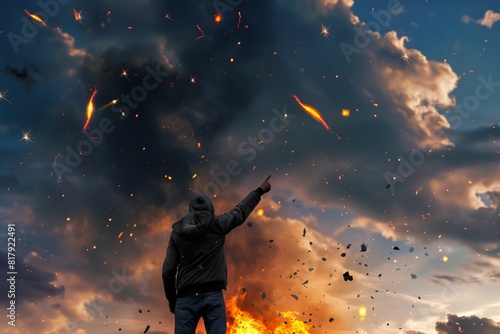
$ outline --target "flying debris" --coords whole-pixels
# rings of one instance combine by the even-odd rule
[[[150,325],[147,325],[143,333],[147,333],[150,328]]]
[[[76,21],[77,21],[83,24],[82,19],[83,21],[83,17],[81,13],[83,11],[78,11],[74,8],[73,7],[73,12],[75,20]]]
[[[303,231],[303,237],[307,236],[306,235],[306,228],[304,228]]]
[[[298,300],[298,296],[294,294],[290,294],[292,295],[290,296],[296,300]]]
[[[412,273],[411,272],[411,277],[412,279],[416,279],[417,277],[417,275]]]
[[[198,24],[195,24],[195,27],[200,31],[201,35],[197,37],[196,36],[196,40],[198,40],[204,37],[205,36],[203,31]]]
[[[253,222],[249,221],[248,223],[247,221],[247,226],[250,227],[254,226],[253,225]]]
[[[93,101],[95,96],[97,92],[97,90],[95,89],[89,100],[86,111],[87,120],[83,127],[83,131],[86,131],[87,128],[91,119],[92,115],[94,111],[94,105]]]
[[[38,15],[30,13],[28,10],[24,10],[24,12],[34,20],[40,23],[45,27],[49,28],[49,27]]]
[[[362,245],[361,243],[361,252],[363,252],[367,251],[367,246],[364,242]]]
[[[400,250],[398,246],[394,246],[393,249],[396,250]]]
[[[344,281],[353,281],[353,275],[352,277],[349,273],[349,271],[346,271],[343,275]]]
[[[308,105],[302,103],[300,99],[295,94],[291,94],[291,95],[296,101],[311,117],[319,122],[329,131],[331,131],[331,129],[325,121],[322,116],[315,108]]]

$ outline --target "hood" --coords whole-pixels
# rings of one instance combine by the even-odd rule
[[[189,212],[202,211],[207,211],[211,213],[213,216],[215,213],[214,206],[210,199],[206,196],[201,194],[196,194],[198,195],[193,196],[190,201],[189,204]]]
[[[203,233],[208,227],[213,219],[212,213],[205,211],[195,211],[191,212],[173,225],[173,230],[177,232],[180,235],[187,238],[194,237]]]

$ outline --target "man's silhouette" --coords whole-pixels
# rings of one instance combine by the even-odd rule
[[[170,311],[175,314],[175,334],[194,334],[200,318],[203,318],[207,334],[226,334],[226,310],[222,292],[227,287],[227,267],[224,249],[225,235],[243,223],[260,201],[262,195],[270,191],[271,187],[268,176],[258,188],[252,191],[237,205],[229,212],[219,215],[215,215],[214,207],[209,198],[203,195],[195,195],[189,202],[189,213],[180,220],[173,224],[162,272],[164,288]]]

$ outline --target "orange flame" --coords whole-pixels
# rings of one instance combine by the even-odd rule
[[[28,15],[34,20],[42,24],[43,26],[48,28],[48,26],[39,16],[35,14],[31,14],[28,10],[24,10],[26,13]]]
[[[226,307],[228,314],[228,323],[227,334],[288,334],[292,333],[299,334],[309,334],[310,328],[308,324],[296,319],[298,312],[290,311],[277,313],[278,320],[282,322],[278,324],[265,324],[258,319],[256,319],[249,313],[239,308],[237,304],[238,296],[234,296],[226,303]],[[238,299],[243,300],[245,296],[245,293]]]
[[[329,132],[331,129],[328,125],[324,120],[321,114],[315,108],[308,105],[302,103],[298,97],[294,94],[292,94],[292,96],[303,109],[311,116],[316,120],[322,124]]]
[[[97,92],[97,90],[94,90],[93,94],[91,96],[87,106],[86,112],[87,116],[87,120],[84,126],[83,127],[84,132],[88,126],[89,123],[94,110],[94,105],[93,100]]]
[[[78,22],[82,23],[83,18],[81,14],[81,11],[77,11],[74,7],[73,9],[73,12],[75,20],[76,21],[80,21]]]

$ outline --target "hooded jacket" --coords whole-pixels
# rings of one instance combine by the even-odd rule
[[[261,197],[264,193],[262,189],[258,188],[249,193],[244,199],[229,212],[219,215],[215,215],[213,204],[206,196],[197,195],[192,198],[189,205],[189,214],[173,224],[166,255],[163,266],[162,275],[165,293],[170,305],[171,311],[177,297],[203,292],[226,289],[227,283],[227,264],[224,250],[225,236],[231,231],[243,223],[260,201]]]

